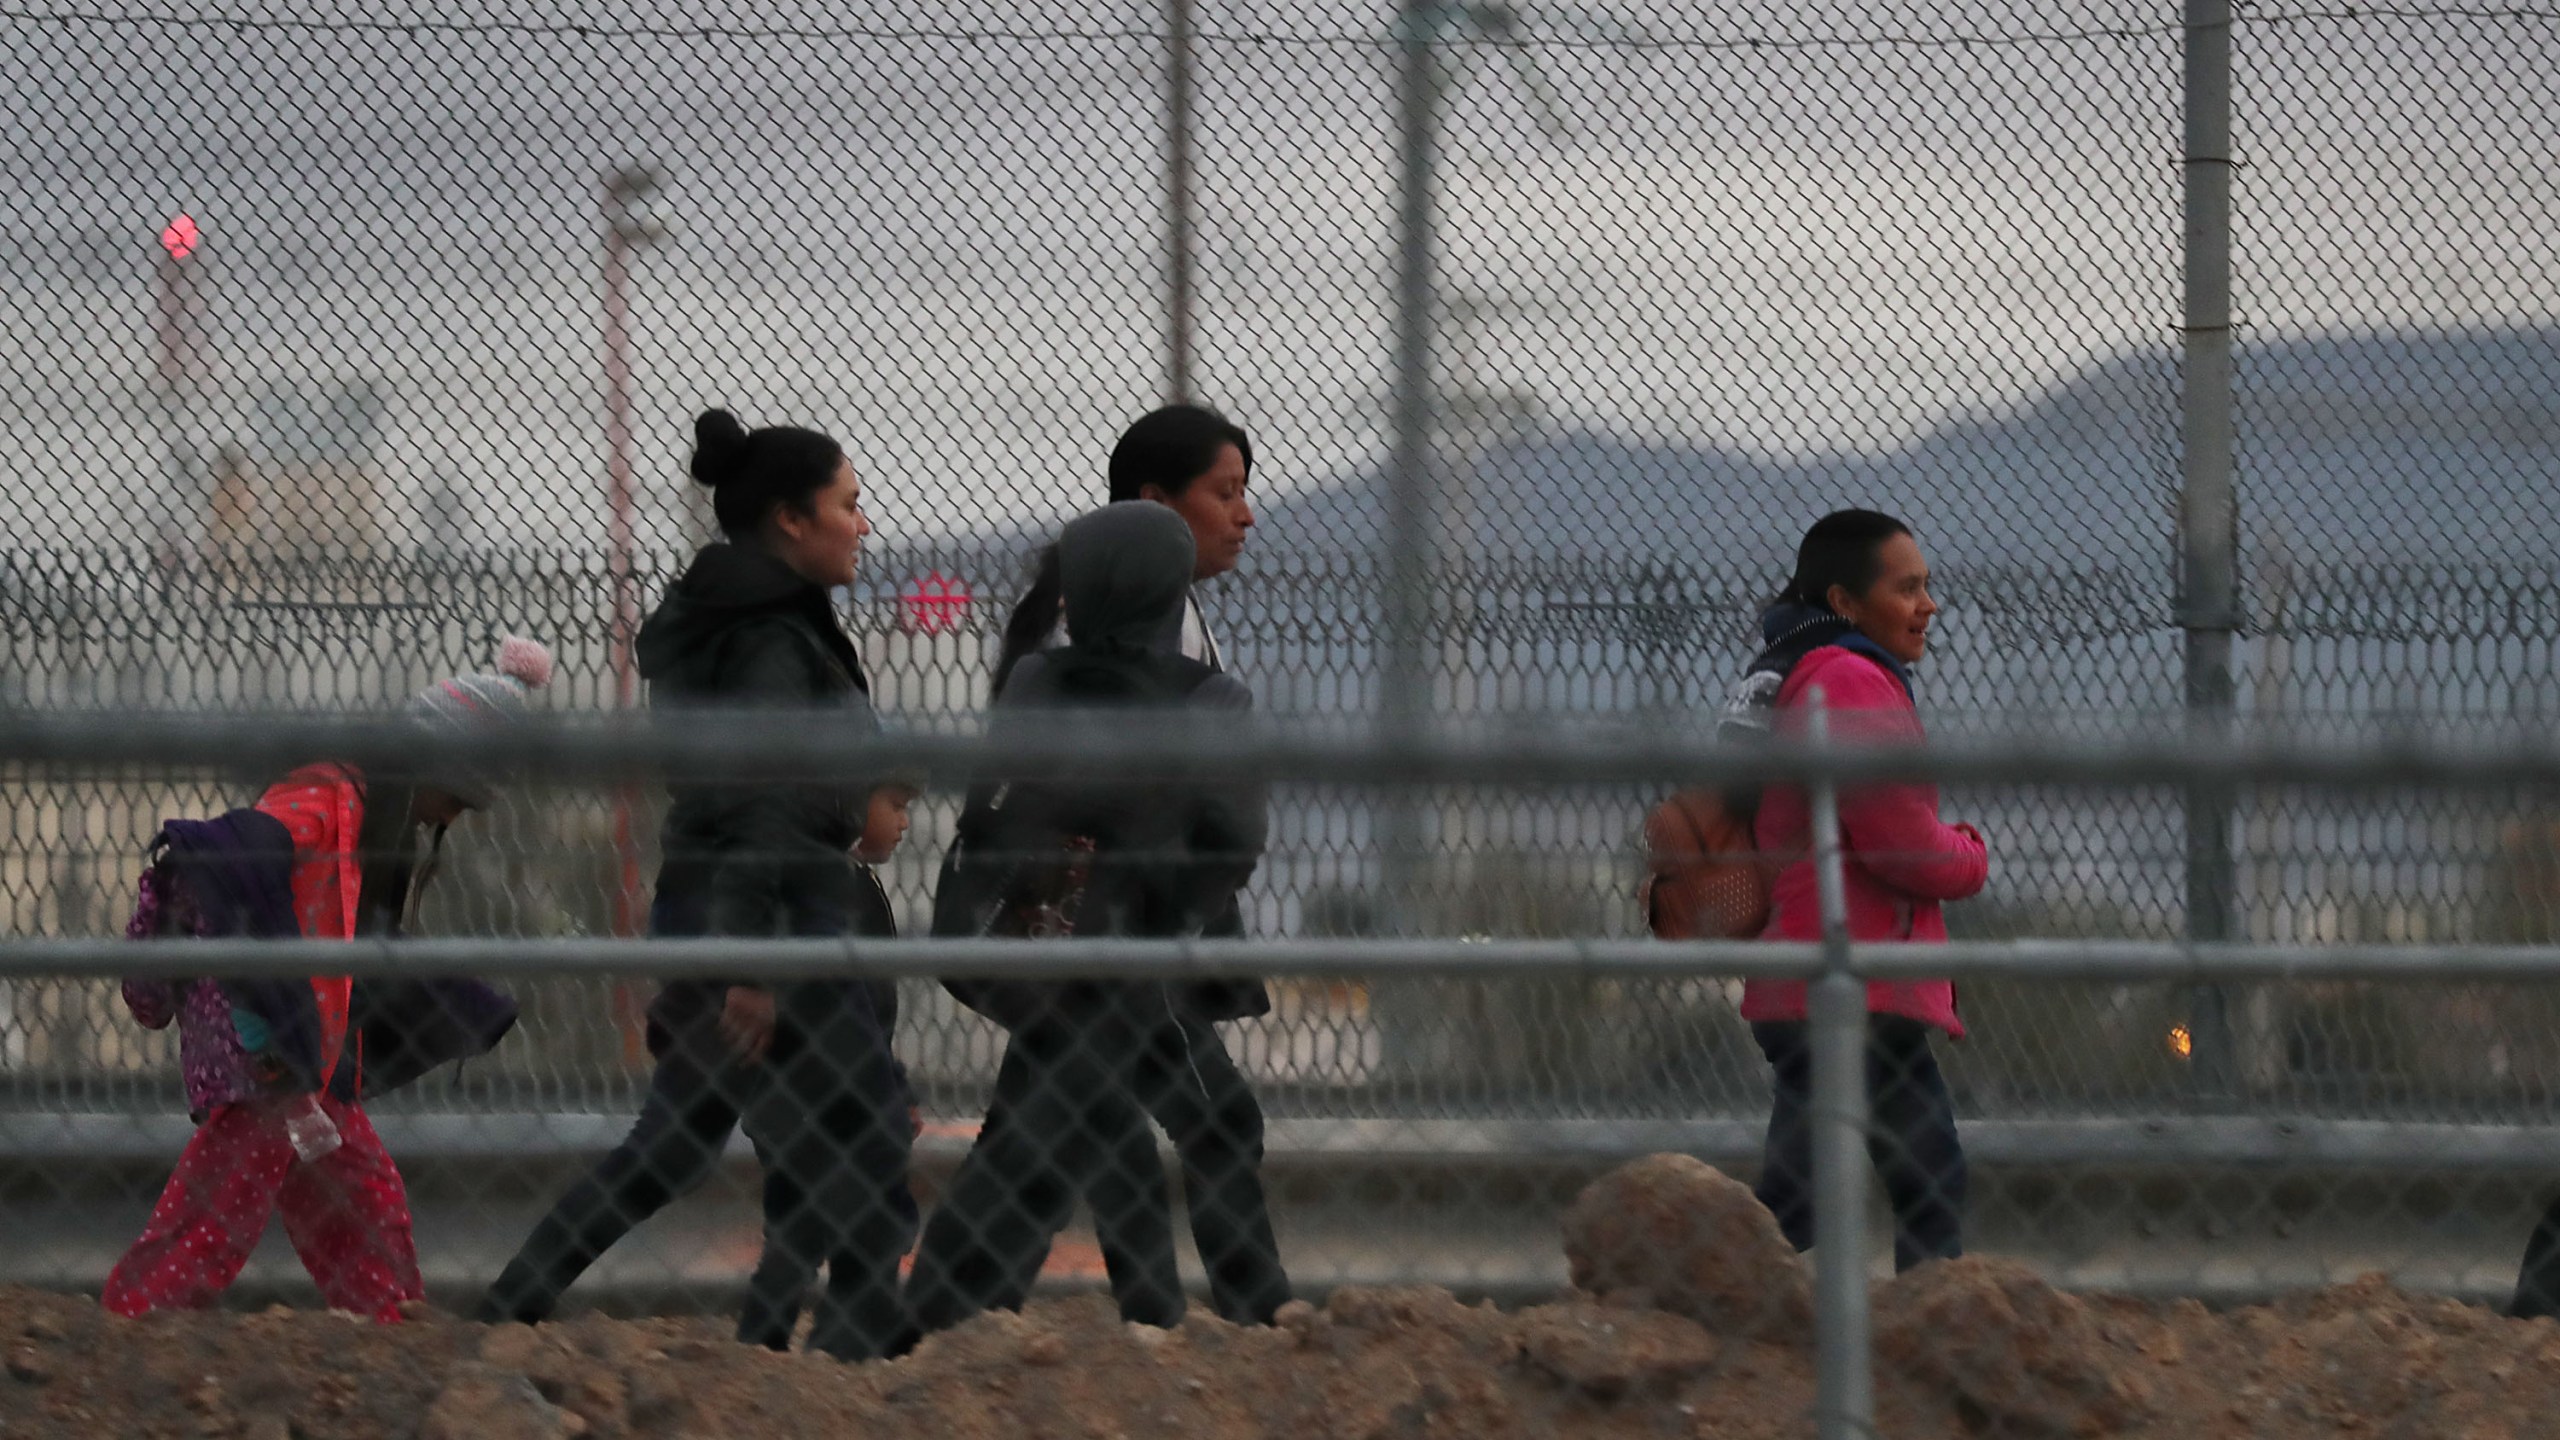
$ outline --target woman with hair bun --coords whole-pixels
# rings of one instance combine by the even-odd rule
[[[890,1046],[897,995],[887,982],[811,981],[770,986],[708,979],[670,981],[649,1008],[649,1042],[657,1063],[643,1109],[628,1137],[542,1220],[482,1303],[483,1319],[534,1322],[548,1317],[566,1287],[630,1228],[706,1177],[742,1120],[764,1166],[768,1266],[760,1267],[738,1329],[741,1341],[786,1349],[799,1309],[798,1279],[825,1265],[827,1280],[808,1346],[845,1360],[881,1357],[904,1333],[896,1270],[916,1227],[907,1178],[912,1100]],[[777,708],[869,733],[877,730],[864,668],[829,596],[854,580],[867,522],[858,477],[837,441],[812,430],[776,426],[749,431],[725,409],[698,418],[692,476],[711,488],[723,540],[703,547],[642,628],[635,649],[655,706],[718,711]],[[652,935],[835,936],[855,929],[864,899],[850,853],[862,836],[871,784],[852,776],[838,783],[673,783],[650,927]]]

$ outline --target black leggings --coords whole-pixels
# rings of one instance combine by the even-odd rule
[[[564,1291],[622,1236],[712,1173],[732,1131],[743,1125],[763,1167],[764,1244],[738,1327],[742,1342],[786,1349],[807,1288],[822,1265],[828,1278],[808,1345],[843,1359],[889,1354],[909,1333],[897,1295],[897,1264],[916,1235],[916,1207],[907,1179],[912,1093],[891,1051],[888,1017],[865,985],[820,980],[776,987],[774,1046],[761,1065],[702,1055],[718,1046],[707,1034],[681,1038],[660,1058],[640,1115],[625,1138],[540,1221],[481,1302],[480,1318],[535,1323],[550,1317]],[[661,891],[650,925],[655,935],[699,935],[707,929],[702,895]],[[847,910],[822,891],[803,898],[792,928],[799,934],[842,934]]]
[[[790,1058],[760,1067],[731,1062],[707,1066],[675,1050],[657,1064],[640,1114],[627,1136],[539,1222],[481,1302],[482,1320],[537,1323],[550,1317],[567,1288],[630,1230],[703,1182],[715,1170],[731,1133],[743,1124],[762,1168],[763,1248],[738,1325],[741,1342],[787,1349],[806,1291],[823,1265],[828,1285],[810,1347],[850,1359],[885,1354],[906,1327],[895,1300],[896,1264],[915,1238],[916,1208],[905,1178],[909,1138],[907,1087],[859,1017],[849,1017],[841,986],[787,986],[776,1000],[794,1034]]]
[[[915,1323],[925,1333],[952,1327],[988,1309],[1015,1307],[1027,1295],[1057,1230],[1079,1195],[1086,1198],[1120,1254],[1111,1278],[1125,1318],[1165,1327],[1178,1324],[1186,1305],[1174,1261],[1165,1179],[1135,1086],[1135,1057],[1147,1044],[1150,1016],[1162,1007],[1160,986],[1079,983],[1077,995],[1012,1033],[1000,1064],[989,1118],[924,1228],[906,1298]]]
[[[2515,1291],[2507,1313],[2517,1318],[2560,1318],[2560,1200],[2553,1201],[2528,1239]]]
[[[1930,1026],[1904,1016],[1871,1015],[1865,1061],[1870,1112],[1867,1149],[1885,1188],[1894,1215],[1896,1270],[1962,1254],[1961,1228],[1967,1185],[1966,1163],[1958,1138],[1951,1096],[1930,1047]],[[1811,1249],[1815,1239],[1812,1144],[1812,1062],[1808,1026],[1802,1022],[1757,1022],[1752,1031],[1773,1069],[1775,1094],[1757,1195],[1798,1250]]]
[[[1191,1230],[1218,1315],[1236,1324],[1268,1324],[1292,1295],[1280,1258],[1261,1174],[1266,1123],[1259,1103],[1212,1023],[1191,1014],[1170,1015],[1147,1031],[1133,1057],[1130,1093],[1173,1142],[1181,1168]],[[1142,1121],[1115,1139],[1084,1194],[1123,1319],[1159,1324],[1166,1309],[1161,1289],[1174,1274],[1170,1204],[1152,1129]],[[1013,1287],[989,1298],[989,1308],[1018,1309],[1036,1278],[1033,1272],[1008,1277]],[[1052,1239],[1071,1219],[1072,1193],[1037,1220]],[[1002,1084],[983,1128],[1011,1125],[1009,1096]],[[1138,1178],[1133,1189],[1121,1177]]]
[[[1291,1296],[1289,1280],[1281,1263],[1261,1173],[1265,1135],[1264,1114],[1248,1082],[1209,1021],[1185,1015],[1156,1026],[1138,1054],[1134,1088],[1142,1105],[1173,1141],[1182,1173],[1190,1226],[1218,1315],[1234,1324],[1268,1324]],[[1096,1222],[1107,1263],[1115,1247],[1114,1237]],[[1155,1204],[1168,1203],[1164,1185],[1147,1187]]]
[[[763,1071],[734,1063],[708,1067],[672,1051],[654,1068],[640,1114],[623,1140],[544,1215],[484,1298],[478,1314],[484,1321],[538,1323],[552,1316],[563,1293],[606,1251],[633,1228],[706,1179],[763,1083]],[[770,1174],[770,1159],[759,1146],[759,1160]]]

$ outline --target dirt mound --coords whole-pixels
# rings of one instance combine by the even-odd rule
[[[1679,1165],[1649,1164],[1608,1190],[1636,1219],[1623,1227],[1585,1209],[1576,1267],[1610,1291],[1506,1313],[1426,1289],[1340,1289],[1321,1306],[1291,1304],[1271,1329],[1235,1328],[1201,1312],[1172,1332],[1124,1326],[1101,1296],[1045,1303],[972,1321],[893,1363],[852,1366],[734,1345],[723,1321],[573,1319],[536,1329],[465,1324],[422,1308],[396,1327],[314,1312],[206,1313],[116,1320],[87,1298],[0,1288],[0,1440],[795,1440],[810,1434],[928,1435],[963,1440],[1075,1440],[1176,1434],[1214,1440],[1404,1440],[1408,1437],[1783,1440],[1812,1435],[1814,1357],[1809,1345],[1737,1338],[1695,1318],[1633,1303],[1640,1290],[1691,1308],[1738,1299],[1738,1283],[1694,1259],[1648,1286],[1620,1248],[1686,1194],[1720,1207],[1730,1192]],[[1879,1429],[1902,1440],[2107,1436],[2176,1440],[2228,1435],[2294,1440],[2362,1435],[2517,1440],[2550,1435],[2560,1407],[2560,1326],[2401,1293],[2378,1279],[2224,1315],[2193,1304],[2060,1296],[2014,1263],[1975,1259],[1926,1267],[1877,1290]],[[1746,1248],[1737,1275],[1771,1257]]]
[[[1808,1272],[1771,1215],[1747,1187],[1691,1156],[1658,1154],[1628,1164],[1595,1180],[1580,1193],[1563,1218],[1563,1236],[1573,1285],[1587,1294],[1685,1316],[1719,1336],[1795,1342],[1811,1335],[1812,1303]]]
[[[696,1437],[790,1440],[813,1433],[913,1434],[972,1439],[1174,1434],[1206,1437],[1651,1436],[1697,1412],[1698,1384],[1724,1345],[1682,1318],[1569,1301],[1517,1314],[1461,1304],[1442,1291],[1343,1289],[1320,1308],[1296,1304],[1275,1328],[1246,1330],[1200,1314],[1173,1332],[1124,1325],[1101,1296],[1035,1304],[1022,1314],[993,1314],[934,1338],[897,1363],[852,1366],[736,1346],[712,1320],[617,1321],[588,1316],[535,1329],[479,1326],[421,1310],[408,1324],[381,1327],[326,1313],[205,1313],[116,1320],[85,1298],[0,1289],[0,1340],[12,1358],[0,1384],[0,1437],[274,1440],[603,1440]],[[1801,1413],[1809,1398],[1799,1366],[1770,1351],[1765,1399],[1782,1415]],[[1793,1433],[1782,1425],[1713,1432],[1749,1436]]]
[[[2137,1366],[2138,1357],[2120,1352],[2082,1301],[2060,1294],[2023,1265],[2003,1259],[1968,1258],[1918,1267],[1875,1292],[1876,1366],[1922,1384],[1943,1387],[1947,1402],[1980,1413],[1994,1433],[2024,1437],[2094,1436],[2121,1433],[2149,1414],[2153,1387]]]

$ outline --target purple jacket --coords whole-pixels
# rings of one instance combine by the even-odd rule
[[[216,1107],[269,1095],[320,1090],[350,1102],[407,1084],[438,1064],[486,1053],[514,1026],[518,1011],[510,996],[470,980],[402,980],[358,983],[350,1001],[351,1036],[332,1075],[319,1075],[319,1018],[310,986],[293,980],[125,981],[122,997],[138,1022],[153,1030],[179,1023],[182,1074],[191,1113],[200,1120]],[[142,874],[129,939],[300,935],[290,884],[294,855],[290,836],[278,821],[256,810],[238,810],[209,821],[168,821],[154,844],[154,863]],[[262,1043],[254,1048],[242,1039],[243,1021]]]
[[[179,1024],[181,1070],[190,1113],[200,1121],[218,1106],[252,1100],[269,1090],[256,1079],[257,1071],[235,1025],[231,998],[217,980],[199,979],[186,981],[126,980],[122,987],[123,1000],[137,1022],[150,1029],[164,1029],[175,1020]],[[170,899],[162,893],[168,870],[155,866],[141,876],[136,907],[127,929],[128,939],[142,940],[170,933],[163,924],[183,926],[174,933],[202,934],[206,919],[182,903],[172,915]]]

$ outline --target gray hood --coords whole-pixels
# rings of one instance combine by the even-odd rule
[[[1155,501],[1118,502],[1076,518],[1061,531],[1057,546],[1064,611],[1074,648],[1088,652],[1178,654],[1196,553],[1191,527],[1174,511]]]

